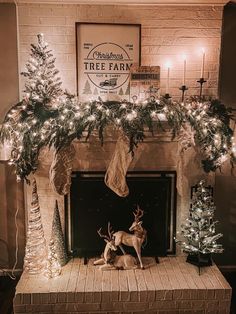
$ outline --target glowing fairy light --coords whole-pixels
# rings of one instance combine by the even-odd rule
[[[157,116],[157,112],[155,111],[151,111],[150,115],[152,118],[156,118]]]
[[[96,120],[96,119],[95,115],[91,115],[86,119],[90,122],[92,122]]]
[[[131,121],[135,119],[136,117],[137,119],[137,112],[133,110],[132,109],[132,113],[131,111],[128,115],[127,113],[126,119],[129,121]]]
[[[234,155],[235,157],[236,155],[236,146],[233,146],[232,148],[232,152]]]
[[[116,124],[120,125],[121,121],[121,119],[117,118],[116,119],[115,118]]]
[[[157,116],[160,121],[166,121],[167,119],[165,114],[163,113],[158,113]]]

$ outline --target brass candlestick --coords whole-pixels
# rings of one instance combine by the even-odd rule
[[[188,89],[186,85],[183,85],[179,88],[182,92],[182,102],[184,102],[185,97],[185,93]]]
[[[199,94],[200,98],[202,98],[203,86],[204,83],[206,83],[206,80],[203,78],[201,78],[197,81],[200,85],[200,96]]]
[[[172,96],[168,93],[167,92],[164,96],[165,99],[170,99],[171,97]]]

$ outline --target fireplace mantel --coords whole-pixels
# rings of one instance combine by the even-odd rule
[[[203,1],[195,0],[165,0],[167,1],[161,0],[113,0],[111,4],[111,0],[63,0],[59,1],[53,0],[17,0],[14,2],[21,4],[21,3],[38,4],[42,3],[45,4],[76,4],[81,5],[79,4],[96,5],[139,5],[144,6],[163,5],[167,6],[170,5],[193,5],[204,6],[208,5],[219,6],[223,6],[230,1],[222,0],[201,0]]]

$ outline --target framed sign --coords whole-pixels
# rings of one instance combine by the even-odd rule
[[[141,55],[140,49],[141,31],[141,24],[117,24],[83,23],[76,23],[77,71],[77,91],[80,101],[87,101],[101,97],[102,100],[130,100],[130,69],[133,64],[140,65]]]
[[[153,97],[156,98],[158,97],[158,92],[160,88],[160,66],[138,66],[134,65],[132,66],[131,67],[130,88],[130,98],[134,101],[136,100],[143,101],[146,99]]]

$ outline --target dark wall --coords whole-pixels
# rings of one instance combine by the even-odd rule
[[[12,268],[15,262],[16,244],[16,237],[15,214],[17,219],[17,223],[19,230],[19,234],[17,239],[19,248],[18,255],[18,262],[17,267],[21,267],[24,255],[25,239],[24,199],[23,194],[23,183],[16,183],[16,177],[13,170],[4,162],[0,161],[0,268]],[[17,20],[16,7],[14,3],[0,3],[0,89],[0,122],[1,124],[6,113],[12,105],[18,102],[19,96],[18,60],[17,43]]]
[[[222,34],[221,57],[220,68],[220,72],[219,91],[220,99],[228,106],[236,108],[236,81],[235,77],[236,73],[236,2],[229,2],[224,8],[223,17]]]
[[[10,106],[18,101],[19,91],[18,68],[17,43],[17,30],[16,9],[15,4],[7,3],[0,3],[0,63],[0,123],[1,123],[5,114],[8,110]]]
[[[236,171],[234,171],[234,175],[231,174],[231,165],[227,164],[222,167],[222,172],[218,172],[216,175],[215,196],[216,208],[216,219],[220,222],[217,226],[217,231],[223,233],[223,238],[218,241],[223,244],[225,250],[223,254],[216,254],[213,259],[220,265],[231,265],[236,267]],[[236,81],[235,77],[236,69],[236,3],[230,2],[224,7],[223,17],[221,55],[219,89],[219,94],[220,98],[224,103],[225,105],[236,109]]]
[[[217,241],[223,244],[224,250],[224,254],[216,254],[214,258],[217,264],[224,265],[231,265],[236,266],[236,177],[229,174],[227,175],[217,175],[216,178],[215,192],[216,210],[216,220],[220,221],[217,227],[217,232],[223,233],[223,238]]]

